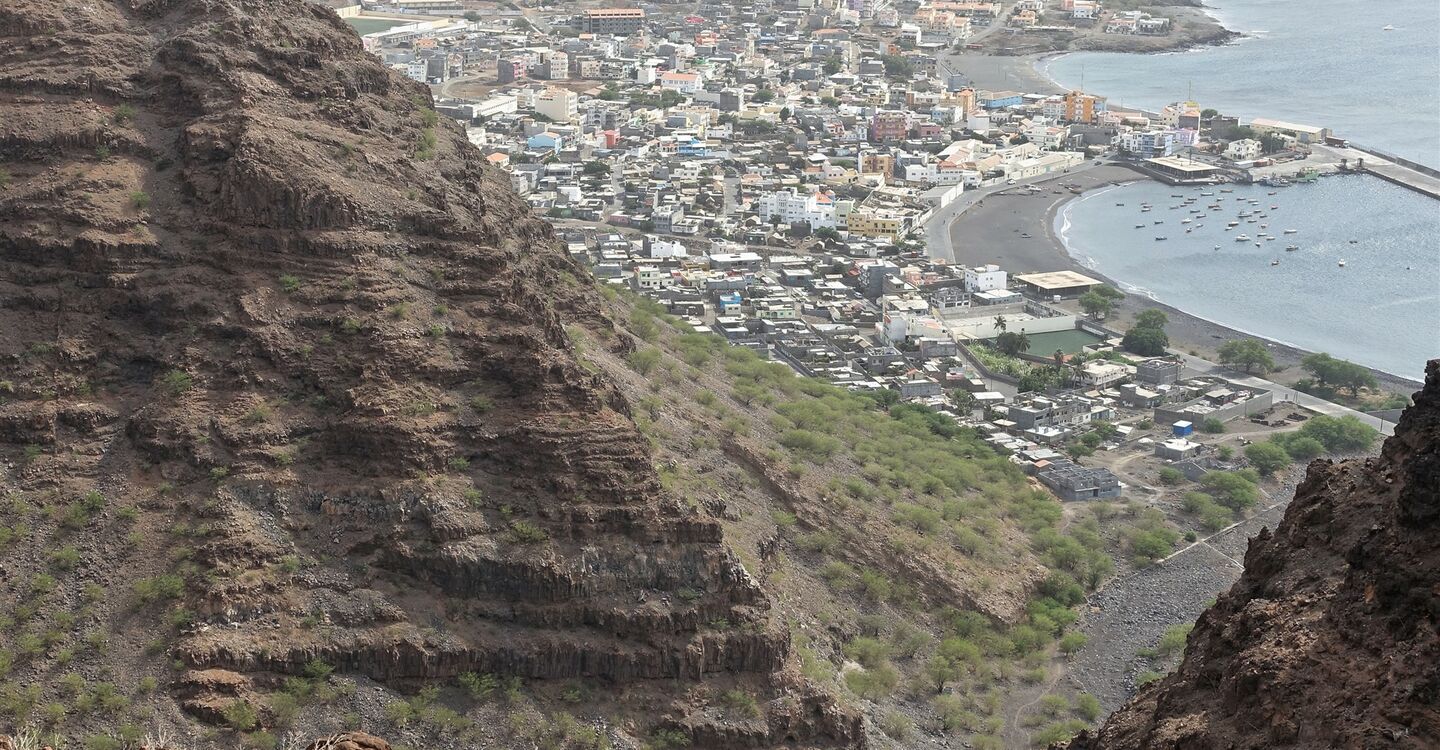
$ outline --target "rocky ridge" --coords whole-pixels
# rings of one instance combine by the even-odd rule
[[[1440,745],[1440,359],[1428,363],[1426,384],[1376,458],[1314,462],[1275,532],[1264,531],[1250,543],[1241,579],[1201,616],[1189,638],[1183,662],[1173,674],[1146,687],[1094,733],[1085,733],[1061,747],[1067,750],[1134,750],[1166,748],[1432,748]]]
[[[428,90],[388,73],[331,11],[299,0],[20,0],[0,7],[0,487],[24,517],[26,538],[5,555],[4,599],[20,602],[53,546],[71,545],[79,557],[44,600],[44,611],[71,609],[118,636],[95,668],[133,681],[175,665],[175,710],[157,708],[157,722],[220,721],[237,701],[265,708],[264,694],[317,663],[404,692],[470,672],[620,686],[615,711],[646,725],[683,731],[696,746],[863,746],[859,717],[794,676],[788,633],[771,619],[765,594],[724,545],[720,528],[664,494],[622,394],[576,359],[569,327],[610,329],[588,280],[454,126],[431,111]],[[760,712],[740,720],[682,698],[711,680],[758,697]],[[21,661],[12,676],[49,686],[64,672],[53,647]],[[157,639],[155,621],[169,618],[178,633]],[[83,582],[107,592],[87,603]]]

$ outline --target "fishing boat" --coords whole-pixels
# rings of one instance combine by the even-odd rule
[[[1232,193],[1234,189],[1221,189],[1220,192],[1223,193]]]
[[[1382,27],[1382,31],[1392,31],[1396,28],[1392,25],[1390,25],[1386,24],[1388,25]]]
[[[1181,198],[1185,197],[1184,196],[1183,194],[1170,194],[1170,197]]]
[[[1201,219],[1206,218],[1207,214],[1201,213],[1202,214],[1198,214],[1195,218],[1197,219]]]
[[[1168,238],[1164,236],[1158,236],[1154,238],[1157,241],[1164,241]]]
[[[1238,226],[1239,222],[1237,221],[1230,221],[1232,222],[1228,222],[1227,227],[1233,228],[1234,227]]]
[[[1192,223],[1192,219],[1190,218],[1184,218],[1186,219],[1182,219],[1181,223],[1184,224],[1188,224]]]
[[[1199,195],[1206,197],[1214,196],[1216,194],[1213,192],[1208,192],[1202,191]]]
[[[1140,224],[1138,224],[1134,227],[1138,229],[1144,228],[1148,225]]]
[[[1278,191],[1270,191],[1266,194],[1273,196],[1278,194]]]
[[[1273,268],[1273,266],[1278,266],[1281,262],[1277,259],[1273,259],[1270,264]]]
[[[1294,234],[1298,232],[1298,230],[1294,229],[1285,229],[1283,233],[1286,234]]]
[[[1345,267],[1346,263],[1347,262],[1343,259],[1342,259],[1338,261],[1338,266],[1341,267]]]
[[[1298,251],[1299,247],[1298,245],[1291,244],[1286,246],[1285,249],[1288,252]]]
[[[1126,205],[1123,203],[1116,203],[1115,205],[1118,207],[1122,207]]]
[[[1250,237],[1245,234],[1240,234],[1234,238],[1236,242],[1245,242],[1250,241]]]
[[[1270,205],[1270,210],[1278,210],[1280,206],[1276,205],[1272,205],[1271,207]]]
[[[1147,212],[1151,211],[1151,208],[1147,207],[1141,209],[1141,212]]]
[[[1164,221],[1162,220],[1155,220],[1152,224],[1159,225],[1164,223]]]
[[[1217,251],[1221,248],[1221,246],[1217,244],[1218,245],[1214,245],[1213,248],[1216,252]]]

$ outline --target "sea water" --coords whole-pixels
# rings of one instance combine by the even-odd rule
[[[1383,3],[1348,0],[1216,0],[1210,11],[1224,26],[1247,36],[1231,44],[1156,55],[1081,52],[1051,58],[1041,63],[1040,71],[1068,88],[1084,88],[1122,106],[1156,111],[1167,103],[1191,99],[1201,106],[1244,118],[1263,117],[1329,128],[1341,137],[1440,169],[1440,39],[1440,4],[1433,0],[1389,0]]]
[[[1401,376],[1422,380],[1426,359],[1440,357],[1440,202],[1368,175],[1342,175],[1282,188],[1234,185],[1178,188],[1147,180],[1090,192],[1066,205],[1056,216],[1056,231],[1073,257],[1127,288],[1216,323],[1312,351],[1322,351]],[[1268,214],[1252,223],[1237,216],[1242,211]],[[1198,198],[1193,204],[1172,210],[1184,200],[1171,194]],[[1262,232],[1275,236],[1274,241],[1256,237]],[[1249,235],[1250,241],[1236,242],[1239,234]],[[1218,198],[1222,209],[1208,209]],[[1240,224],[1226,231],[1231,220]]]

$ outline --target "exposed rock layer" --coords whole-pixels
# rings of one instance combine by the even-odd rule
[[[1313,463],[1278,528],[1251,541],[1242,578],[1201,617],[1190,636],[1184,660],[1175,673],[1147,687],[1092,735],[1087,733],[1064,746],[1070,750],[1325,748],[1440,748],[1440,362],[1429,362],[1426,384],[1376,459]]]
[[[567,326],[584,326],[621,348],[584,275],[453,125],[435,116],[427,89],[387,72],[330,10],[298,0],[16,0],[0,11],[0,353],[0,455],[13,462],[4,490],[25,493],[99,491],[112,503],[140,506],[142,528],[204,528],[188,561],[185,601],[200,620],[172,650],[190,670],[177,696],[192,715],[205,720],[315,660],[401,688],[477,670],[544,680],[575,678],[634,684],[663,680],[702,681],[716,674],[760,697],[768,718],[737,728],[665,702],[685,688],[657,682],[650,710],[705,745],[862,745],[859,718],[789,675],[789,634],[770,619],[765,594],[723,545],[719,527],[666,498],[621,394],[577,360]],[[105,532],[91,527],[104,578],[116,588],[171,568],[158,548],[136,560],[108,551]]]

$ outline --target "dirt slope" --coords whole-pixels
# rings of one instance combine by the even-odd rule
[[[32,723],[47,700],[68,706],[64,675],[117,686],[149,721],[195,736],[193,721],[273,726],[284,719],[272,696],[289,678],[325,683],[327,669],[380,686],[380,699],[336,698],[312,715],[373,720],[389,696],[479,672],[519,677],[545,702],[545,686],[576,679],[635,734],[678,728],[698,746],[861,746],[859,718],[794,678],[788,632],[772,621],[766,595],[722,544],[720,526],[665,498],[624,399],[607,379],[577,364],[567,326],[608,328],[589,282],[454,125],[434,116],[426,89],[387,72],[329,10],[297,0],[13,0],[0,7],[0,491],[5,497],[0,597],[6,621],[0,731]],[[689,692],[709,685],[753,697],[759,711],[722,712]],[[116,725],[119,716],[67,711],[56,733],[75,738]],[[255,722],[237,721],[236,703],[256,709]],[[437,740],[428,747],[467,746],[475,740]]]
[[[1178,671],[1144,689],[1093,735],[1083,735],[1064,746],[1070,750],[1325,748],[1432,748],[1440,746],[1440,361],[1430,361],[1425,385],[1378,457],[1359,461],[1313,463],[1278,529],[1255,538],[1247,552],[1244,577],[1198,620]]]

